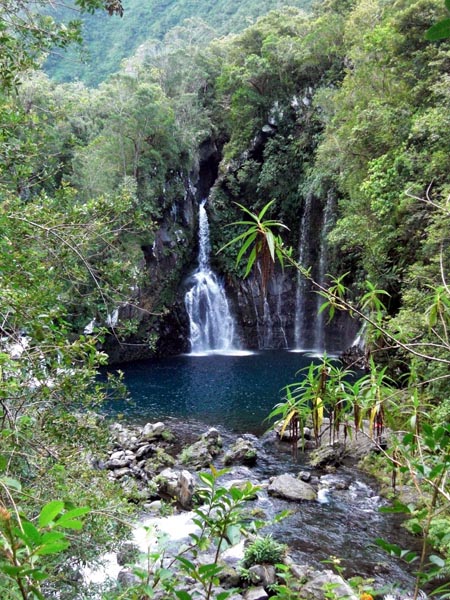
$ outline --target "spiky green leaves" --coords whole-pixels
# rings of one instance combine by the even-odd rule
[[[220,249],[219,252],[227,247],[238,243],[242,244],[237,256],[236,261],[237,266],[248,252],[247,262],[244,277],[247,277],[251,271],[255,263],[259,263],[260,267],[262,288],[265,290],[273,270],[274,265],[277,259],[282,268],[284,267],[283,252],[282,250],[283,244],[280,236],[274,233],[273,229],[280,228],[289,229],[283,224],[274,220],[263,220],[267,212],[274,202],[274,199],[264,206],[262,210],[257,214],[253,213],[244,206],[238,203],[235,204],[250,217],[250,220],[237,221],[230,225],[246,226],[246,230],[231,240]]]

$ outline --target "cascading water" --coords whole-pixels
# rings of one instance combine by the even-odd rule
[[[189,317],[191,353],[196,354],[206,353],[214,351],[225,352],[233,349],[234,329],[234,322],[231,314],[223,285],[211,269],[209,263],[210,247],[209,226],[207,214],[205,207],[206,200],[202,200],[199,209],[199,247],[198,260],[199,266],[190,279],[192,286],[185,296],[185,306]]]
[[[305,347],[306,295],[309,288],[309,284],[305,277],[299,273],[297,281],[295,316],[295,328],[294,335],[295,347],[297,350]],[[299,244],[299,262],[302,267],[308,268],[310,255],[310,239],[311,219],[313,195],[309,194],[306,199],[304,210],[301,222],[301,226]]]
[[[317,280],[320,285],[325,286],[326,271],[328,260],[328,242],[327,238],[333,224],[335,212],[335,198],[333,193],[329,192],[323,212],[322,217],[322,222],[320,238],[320,256],[319,260]],[[314,349],[321,352],[325,350],[325,314],[319,310],[325,300],[319,293],[317,296],[315,329],[314,334]]]

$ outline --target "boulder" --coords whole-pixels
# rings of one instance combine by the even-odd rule
[[[120,585],[125,588],[131,587],[139,584],[140,580],[138,576],[133,573],[128,569],[124,569],[119,572],[117,579]]]
[[[330,466],[337,466],[341,464],[346,452],[345,446],[341,443],[337,443],[332,445],[323,446],[311,452],[309,459],[309,464],[315,468],[324,468]]]
[[[115,479],[120,479],[125,476],[127,475],[131,475],[132,473],[131,469],[127,467],[123,467],[123,468],[114,469],[113,473],[112,473]]]
[[[201,440],[205,442],[209,452],[212,456],[216,456],[220,454],[222,450],[223,443],[221,438],[220,433],[216,428],[210,428],[206,433],[201,436]]]
[[[148,441],[151,441],[159,438],[159,439],[163,438],[164,434],[166,431],[166,425],[162,422],[155,423],[147,423],[144,427],[141,434],[141,439]]]
[[[257,460],[257,452],[255,446],[251,440],[241,437],[236,440],[234,445],[227,451],[224,457],[224,464],[229,465],[237,463],[243,464],[251,466],[255,464]]]
[[[152,477],[165,468],[173,466],[176,463],[173,457],[166,453],[162,447],[158,447],[153,455],[142,463],[139,463],[139,465],[143,470],[147,476]]]
[[[262,586],[258,587],[252,587],[247,590],[244,597],[245,600],[265,600],[269,597],[267,593]]]
[[[167,468],[160,473],[157,478],[158,492],[161,495],[173,498],[178,501],[183,508],[190,508],[192,504],[192,499],[195,489],[195,480],[193,475],[185,470],[179,471],[171,468]]]
[[[271,478],[268,487],[268,494],[293,501],[315,501],[317,498],[317,494],[314,488],[307,483],[300,480],[289,474],[283,474],[279,476]]]
[[[146,458],[155,452],[155,448],[152,444],[144,443],[137,448],[135,455],[137,460],[140,460]]]
[[[189,446],[184,448],[180,456],[181,462],[190,468],[196,470],[200,470],[209,467],[213,462],[213,456],[209,450],[207,442],[201,438],[200,440]]]
[[[347,600],[358,600],[358,597],[348,583],[345,582],[343,578],[330,570],[315,571],[307,582],[301,588],[301,597],[307,600],[325,600],[329,597],[330,591],[335,599],[344,598]]]
[[[221,586],[226,589],[235,588],[239,587],[241,579],[240,573],[236,568],[224,561],[221,561],[220,564],[221,570],[218,576]]]
[[[195,489],[195,480],[192,474],[185,470],[182,470],[179,476],[177,497],[179,502],[182,507],[187,509],[192,507],[192,501]]]
[[[272,585],[276,582],[276,571],[274,565],[268,564],[258,564],[250,567],[248,571],[251,583],[261,585],[262,587],[267,588]]]

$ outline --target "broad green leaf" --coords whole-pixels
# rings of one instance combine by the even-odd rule
[[[24,567],[22,566],[15,566],[7,564],[1,564],[0,567],[0,572],[4,572],[6,574],[14,577],[17,575],[21,575],[23,571]]]
[[[58,520],[56,524],[58,527],[71,529],[76,530],[81,530],[83,527],[84,523],[81,521],[73,519],[67,519],[61,520],[63,519],[59,520]]]
[[[45,527],[54,521],[56,516],[61,513],[64,508],[64,502],[57,500],[52,501],[43,507],[39,516],[38,522],[40,527]]]
[[[202,482],[210,487],[213,484],[214,478],[210,473],[201,472],[200,474],[199,472],[199,477]]]
[[[439,567],[440,568],[444,568],[446,564],[445,560],[442,558],[436,555],[433,554],[429,556],[429,562]]]
[[[70,510],[64,513],[58,520],[58,526],[64,520],[70,520],[76,517],[84,516],[90,512],[90,507],[79,507]]]
[[[41,535],[37,529],[31,522],[27,521],[23,520],[25,521],[22,521],[22,527],[25,534],[29,540],[36,544],[40,544],[42,539]]]
[[[266,234],[266,239],[269,250],[272,260],[273,261],[275,261],[275,241],[273,233],[269,230],[267,230],[265,236]]]
[[[255,240],[257,236],[257,232],[250,234],[249,236],[240,249],[236,259],[236,265],[239,264],[239,263],[242,258],[242,257],[247,250],[250,246]]]
[[[266,204],[260,212],[258,216],[258,218],[261,222],[263,218],[268,209],[272,206],[275,201],[276,200],[272,200]]]
[[[203,576],[207,576],[209,578],[216,576],[222,570],[220,566],[214,563],[210,563],[212,564],[207,564],[199,566],[198,571],[199,574]]]
[[[52,531],[47,532],[42,535],[42,542],[44,543],[48,543],[60,540],[65,539],[65,534],[61,532],[52,530]]]
[[[428,29],[425,35],[425,38],[430,41],[436,41],[450,37],[450,19],[446,19],[437,23]]]
[[[187,570],[188,572],[192,572],[196,571],[196,565],[184,557],[180,556],[178,556],[177,559]]]
[[[8,464],[8,460],[4,455],[0,455],[0,471],[4,471],[6,468]]]
[[[45,555],[56,554],[61,552],[68,548],[70,544],[67,540],[59,540],[61,541],[56,541],[44,544],[34,552],[38,555]]]
[[[414,511],[414,507],[412,507],[398,501],[394,501],[392,506],[381,507],[377,510],[381,513],[393,513],[410,514]]]
[[[244,278],[246,278],[249,274],[255,261],[257,256],[256,247],[253,247],[253,248],[248,259],[246,270],[244,274]]]
[[[216,600],[225,600],[231,596],[236,590],[227,590],[229,591],[220,592],[220,593],[216,595]]]
[[[38,581],[42,581],[48,578],[48,574],[43,571],[40,569],[34,569],[30,574],[30,575],[34,580]]]
[[[232,245],[245,238],[252,233],[249,229],[234,238],[221,247],[218,252],[219,253],[224,249],[231,245]]]
[[[30,586],[29,590],[33,595],[33,600],[45,600],[45,598],[42,593],[38,588],[34,586]]]
[[[180,591],[175,591],[175,593],[176,595],[179,600],[192,600],[192,599],[191,595],[187,592],[183,590],[178,590]]]

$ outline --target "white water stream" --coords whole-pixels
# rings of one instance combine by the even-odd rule
[[[209,226],[204,199],[199,208],[199,240],[198,267],[189,280],[192,284],[185,296],[185,306],[189,317],[191,354],[205,354],[213,352],[230,352],[234,350],[234,321],[231,313],[223,284],[211,269],[209,263],[210,249]]]

